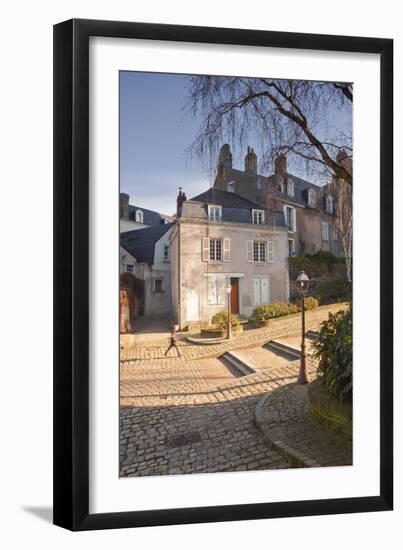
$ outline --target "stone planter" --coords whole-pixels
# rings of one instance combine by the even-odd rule
[[[226,329],[222,330],[218,328],[212,327],[204,327],[206,328],[201,328],[200,332],[202,337],[213,338],[217,338],[224,337],[227,333]],[[243,326],[241,325],[237,327],[232,327],[232,334],[238,334],[243,332]]]
[[[332,396],[320,385],[319,380],[316,380],[308,385],[308,395],[310,410],[320,421],[324,423],[330,428],[334,430],[352,436],[352,403],[348,402],[344,402]]]

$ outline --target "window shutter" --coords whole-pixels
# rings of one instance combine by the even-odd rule
[[[268,282],[268,278],[263,278],[265,279],[260,279],[260,296],[261,304],[268,304],[269,302]]]
[[[246,250],[247,262],[253,262],[253,240],[247,240],[246,243]]]
[[[202,261],[206,261],[205,262],[209,260],[209,238],[207,237],[203,237],[202,240]]]
[[[267,241],[267,260],[269,263],[273,263],[274,261],[274,242],[272,241]]]
[[[261,303],[260,300],[260,279],[253,279],[253,301],[254,305],[258,305]]]
[[[225,262],[229,262],[230,260],[230,239],[226,238],[224,238],[223,241],[223,261]]]
[[[217,304],[221,305],[225,305],[226,303],[226,288],[225,290],[226,285],[226,281],[225,277],[219,277],[221,278],[217,278]]]
[[[217,279],[213,278],[208,278],[208,304],[217,304]]]

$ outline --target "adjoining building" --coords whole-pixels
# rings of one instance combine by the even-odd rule
[[[125,318],[129,315],[133,324],[133,318],[142,315],[166,315],[171,314],[171,279],[169,239],[174,223],[161,223],[150,227],[120,233],[120,270],[121,290],[125,290],[127,295],[131,296],[134,303],[129,303],[130,313],[125,312]],[[129,300],[125,294],[121,299]]]
[[[126,193],[121,192],[120,195],[120,232],[126,232],[163,224],[172,223],[175,219],[171,216],[165,215],[155,211],[131,204],[130,203],[130,196]]]
[[[342,249],[335,225],[334,210],[336,199],[328,185],[322,187],[291,174],[287,170],[287,159],[285,155],[278,155],[275,161],[275,171],[273,175],[267,177],[257,173],[257,156],[253,149],[248,147],[243,171],[233,167],[231,150],[228,144],[224,144],[221,148],[218,160],[214,188],[218,190],[237,193],[267,208],[283,211],[288,229],[287,244],[289,256],[313,253],[323,250],[331,252],[337,256],[341,255]]]
[[[288,258],[288,230],[283,212],[274,212],[254,201],[248,199],[235,192],[211,188],[209,190],[189,200],[183,200],[183,195],[178,195],[178,213],[176,223],[170,236],[171,258],[172,306],[175,318],[181,327],[194,323],[209,323],[216,312],[227,309],[226,285],[231,284],[231,313],[249,317],[257,306],[278,301],[287,301],[289,297]]]

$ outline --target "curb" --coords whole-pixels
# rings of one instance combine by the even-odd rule
[[[291,446],[278,439],[278,435],[275,430],[268,427],[263,417],[263,409],[266,402],[276,390],[273,390],[265,394],[259,401],[254,412],[254,421],[256,426],[261,433],[268,444],[273,448],[278,451],[295,467],[322,467],[321,464],[311,459]]]

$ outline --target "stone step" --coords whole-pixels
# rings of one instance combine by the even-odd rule
[[[288,357],[292,360],[300,359],[300,349],[276,340],[271,340],[264,346],[272,351]]]
[[[253,363],[248,360],[244,357],[238,353],[234,351],[228,351],[220,356],[219,358],[230,367],[235,376],[240,377],[249,375],[255,373],[257,369]]]

